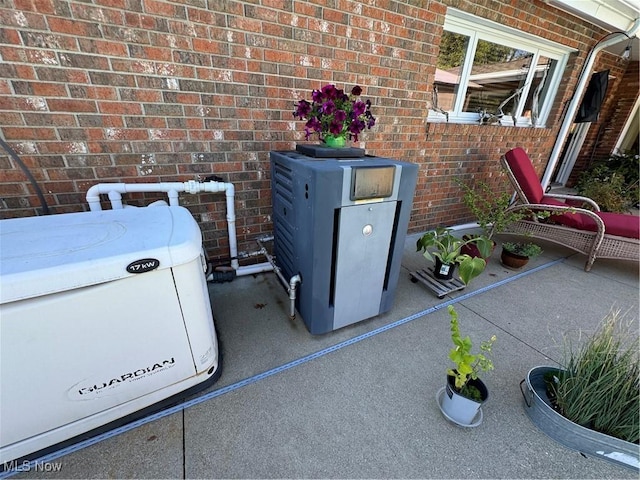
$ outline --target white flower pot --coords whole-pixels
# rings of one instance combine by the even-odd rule
[[[438,399],[438,403],[443,414],[446,418],[460,426],[467,427],[474,427],[479,425],[482,421],[482,412],[481,407],[488,397],[488,391],[484,383],[480,379],[470,381],[471,384],[478,388],[481,394],[482,401],[480,402],[464,397],[454,389],[454,377],[447,375],[447,385],[439,392]]]

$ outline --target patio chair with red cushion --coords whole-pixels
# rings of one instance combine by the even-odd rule
[[[640,261],[640,217],[629,214],[602,212],[596,202],[586,197],[560,194],[545,193],[530,159],[525,151],[518,147],[507,152],[501,160],[516,191],[518,197],[509,210],[533,212],[547,211],[551,215],[543,220],[534,215],[527,215],[525,219],[513,223],[503,232],[544,239],[567,247],[588,256],[584,271],[590,270],[596,258],[607,258]]]

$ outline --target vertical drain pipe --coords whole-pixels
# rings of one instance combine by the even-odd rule
[[[303,282],[299,274],[293,275],[287,282],[287,280],[282,273],[280,267],[276,266],[275,259],[267,250],[261,242],[272,241],[274,237],[270,236],[258,239],[257,242],[260,247],[260,252],[267,258],[278,278],[287,291],[289,296],[290,304],[289,314],[290,320],[294,320],[296,316],[295,307],[295,302],[297,294],[297,285]]]
[[[290,320],[294,320],[296,316],[295,309],[295,303],[297,292],[297,285],[301,283],[302,280],[299,274],[293,276],[290,280],[289,287],[287,291],[289,295],[290,303]]]
[[[232,268],[237,271],[239,268],[239,262],[237,258],[237,242],[236,223],[234,199],[235,195],[235,188],[233,184],[229,183],[222,183],[224,189],[226,201],[226,216],[229,242],[230,254],[232,258],[231,263]],[[220,185],[222,182],[208,182],[204,185],[211,184]]]

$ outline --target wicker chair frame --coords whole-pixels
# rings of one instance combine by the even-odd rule
[[[564,213],[571,212],[580,213],[588,216],[596,222],[598,229],[594,231],[580,230],[562,225],[539,221],[535,216],[527,216],[528,219],[517,221],[508,226],[503,232],[518,235],[522,235],[545,240],[564,246],[587,256],[584,270],[589,272],[596,258],[604,258],[636,261],[640,261],[640,240],[607,234],[602,219],[593,212],[601,211],[599,207],[592,199],[585,197],[570,195],[546,193],[545,196],[561,200],[578,200],[591,206],[592,210],[567,205],[567,207],[543,204],[531,204],[528,199],[504,156],[501,156],[501,162],[517,194],[516,201],[509,207],[509,211],[525,211],[532,212],[537,211],[560,212]]]

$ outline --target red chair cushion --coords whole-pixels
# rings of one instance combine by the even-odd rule
[[[550,221],[573,228],[583,230],[587,230],[584,220],[586,216],[582,214],[571,212],[566,212],[566,213],[550,215],[549,219]],[[541,199],[540,203],[549,205],[570,207],[570,205],[554,198],[546,197],[546,196]],[[594,227],[597,231],[596,223],[589,219]]]
[[[559,206],[580,207],[579,202],[569,200],[565,203],[557,199],[545,196],[540,182],[528,154],[519,146],[505,153],[505,158],[516,179],[530,203],[546,204]],[[605,233],[630,238],[640,239],[640,216],[603,212],[596,212],[605,224]],[[586,215],[579,213],[567,212],[567,213],[552,215],[549,219],[554,222],[576,229],[591,231],[597,231],[597,224],[593,219]]]
[[[605,212],[595,212],[603,221],[605,225],[605,233],[622,237],[640,239],[640,217],[633,215]],[[554,222],[573,228],[589,231],[597,231],[597,224],[593,219],[584,214],[567,212],[567,213],[556,215],[552,215],[549,219]],[[543,197],[541,203],[545,204],[561,206],[568,205],[556,199],[547,197]]]
[[[605,232],[608,234],[615,235],[627,238],[631,238],[640,239],[640,217],[634,215],[606,212],[597,212],[597,214],[603,221],[605,225]],[[585,230],[596,231],[597,227],[595,223],[592,219],[585,217]]]
[[[544,193],[538,176],[527,153],[521,147],[517,147],[505,153],[505,159],[513,173],[518,183],[526,196],[529,203],[541,203]]]

